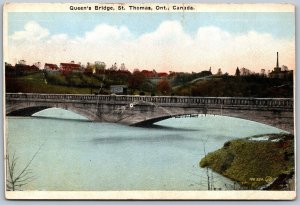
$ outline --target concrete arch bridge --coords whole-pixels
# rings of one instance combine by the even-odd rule
[[[55,107],[69,110],[87,117],[90,121],[109,122],[130,125],[136,125],[151,124],[165,119],[184,115],[203,114],[221,115],[240,118],[270,125],[294,134],[294,104],[292,98],[253,98],[231,97],[197,97],[175,96],[148,96],[112,95],[50,94],[22,93],[6,93],[6,116],[30,116],[35,113],[42,110]]]

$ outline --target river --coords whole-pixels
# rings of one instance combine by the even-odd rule
[[[7,117],[6,124],[8,142],[7,146],[11,157],[14,153],[17,158],[16,172],[20,172],[32,158],[36,152],[37,154],[29,167],[31,172],[32,180],[22,186],[20,190],[82,190],[98,191],[107,190],[207,190],[207,170],[199,167],[199,161],[204,155],[204,146],[207,153],[221,148],[226,141],[238,138],[261,134],[282,132],[283,131],[263,124],[250,121],[222,116],[201,115],[197,118],[173,118],[162,121],[150,128],[134,127],[108,123],[97,123],[88,121],[83,117],[68,111],[53,108],[36,113],[33,117]],[[215,187],[224,190],[234,189],[232,181],[215,173],[210,173],[210,179]]]

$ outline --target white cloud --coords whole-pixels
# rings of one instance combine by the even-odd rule
[[[97,25],[93,30],[86,32],[84,36],[73,37],[63,34],[49,35],[49,31],[35,22],[29,22],[25,25],[24,30],[13,33],[10,37],[9,59],[7,61],[13,63],[17,59],[24,59],[31,63],[38,61],[55,63],[66,62],[73,60],[84,63],[98,60],[106,62],[108,66],[116,62],[120,65],[123,61],[128,68],[153,69],[160,71],[167,71],[171,70],[188,72],[193,71],[197,72],[207,69],[211,66],[215,73],[218,68],[222,68],[223,72],[234,73],[236,66],[245,67],[258,72],[263,68],[270,71],[275,66],[276,58],[276,52],[280,52],[280,64],[284,64],[293,69],[295,68],[295,45],[294,40],[282,39],[277,39],[269,34],[253,31],[238,34],[225,31],[217,27],[200,27],[194,35],[185,32],[180,22],[176,21],[166,21],[161,23],[159,27],[152,32],[143,34],[139,36],[134,36],[126,26],[120,27],[104,24]]]
[[[42,27],[37,23],[33,21],[29,21],[24,27],[24,30],[15,32],[12,36],[10,36],[11,39],[17,41],[33,41],[40,40],[48,36],[49,35],[49,31],[45,28]]]
[[[89,32],[87,32],[84,38],[84,40],[93,43],[100,41],[100,42],[107,41],[115,41],[126,40],[131,35],[129,31],[126,27],[121,27],[119,28],[115,26],[111,26],[106,24],[102,24],[97,26],[96,27],[93,31]]]

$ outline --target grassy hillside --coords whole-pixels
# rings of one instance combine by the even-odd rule
[[[20,77],[6,77],[6,92],[13,92],[34,93],[46,93],[67,94],[90,94],[91,90],[90,88],[80,88],[76,87],[64,86],[50,84],[45,80],[44,75],[42,72],[38,72],[40,73],[37,73]]]
[[[115,72],[108,73],[104,75],[100,74],[96,75],[80,73],[76,73],[64,74],[38,71],[40,72],[21,75],[6,75],[6,92],[46,93],[90,94],[92,88],[95,93],[103,85],[102,93],[109,94],[110,85],[124,85],[128,86],[128,94],[139,94],[143,93],[147,95],[169,95],[190,96],[213,97],[264,97],[293,97],[293,79],[275,79],[262,77],[254,75],[252,76],[242,76],[238,77],[234,76],[203,76],[196,74],[177,74],[174,78],[156,79],[143,77],[141,73],[135,74]],[[167,92],[163,92],[165,87],[160,86],[161,81],[166,81],[170,88]]]
[[[244,185],[250,189],[257,189],[264,185],[274,182],[277,178],[293,173],[294,167],[294,139],[293,135],[285,134],[271,134],[273,135],[256,136],[243,139],[233,140],[225,143],[223,147],[215,152],[210,153],[200,161],[200,167],[208,167],[217,172]],[[273,187],[273,189],[286,189],[284,184],[281,186]]]
[[[224,96],[229,97],[287,97],[293,97],[293,79],[279,79],[265,78],[258,76],[243,76],[239,77],[231,76],[212,76],[204,78],[192,80],[187,83],[174,85],[173,87],[173,91],[175,95],[201,96],[208,97],[213,96],[220,97]]]

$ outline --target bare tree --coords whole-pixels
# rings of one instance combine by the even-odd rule
[[[211,190],[211,185],[210,180],[209,169],[207,165],[206,167],[207,181],[208,190]],[[208,140],[208,136],[205,141],[202,141],[203,145],[204,155],[205,158],[207,156],[206,149],[206,144]]]
[[[16,156],[15,151],[11,159],[8,153],[7,154],[6,161],[7,159],[7,175],[6,184],[7,190],[12,191],[20,190],[22,186],[26,185],[35,179],[33,175],[32,170],[29,168],[33,161],[36,157],[39,152],[46,141],[42,144],[41,144],[39,148],[32,157],[29,161],[20,172],[18,174],[16,168],[18,159]]]

